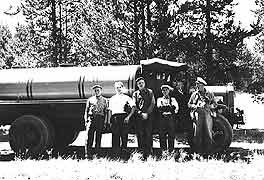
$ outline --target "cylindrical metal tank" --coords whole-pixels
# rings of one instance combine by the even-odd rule
[[[115,94],[114,87],[114,81],[122,81],[128,90],[128,93],[132,93],[135,89],[135,75],[141,71],[141,66],[137,65],[125,65],[121,66],[103,66],[81,67],[68,67],[46,68],[18,69],[10,69],[0,70],[0,100],[13,100],[55,99],[72,99],[87,98],[93,94],[91,87],[95,84],[100,84],[103,88],[103,95],[109,97]]]

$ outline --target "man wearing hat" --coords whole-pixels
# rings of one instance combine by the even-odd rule
[[[137,111],[136,118],[136,130],[138,142],[138,146],[140,150],[143,150],[144,156],[148,156],[151,152],[152,148],[152,121],[150,117],[154,108],[155,104],[155,100],[153,92],[151,89],[146,88],[145,79],[142,77],[140,77],[136,79],[136,83],[138,88],[138,90],[133,93],[133,99],[136,105],[136,113]]]
[[[167,150],[167,149],[171,152],[173,151],[174,147],[175,129],[175,125],[176,121],[175,116],[178,112],[179,108],[178,104],[175,98],[170,96],[168,93],[174,89],[168,85],[163,85],[162,84],[161,89],[163,96],[158,98],[157,101],[157,106],[159,110],[161,116],[160,121],[160,130],[159,132],[160,146],[162,150]],[[168,137],[167,139],[166,137],[168,133]],[[167,144],[167,140],[168,138],[168,143]]]
[[[216,104],[213,93],[206,90],[204,86],[207,85],[206,81],[201,78],[202,77],[197,77],[196,84],[196,90],[191,96],[188,103],[188,107],[191,108],[191,118],[193,119],[194,123],[194,129],[193,146],[195,151],[200,152],[210,152],[212,148],[213,144],[212,131],[213,124],[212,115],[211,117],[212,112],[211,109],[215,107]]]
[[[95,146],[98,151],[101,146],[101,140],[103,128],[105,123],[107,122],[106,115],[108,104],[107,100],[106,98],[102,96],[102,87],[99,85],[95,85],[92,87],[92,91],[93,89],[95,95],[91,97],[87,100],[84,117],[86,124],[86,128],[88,132],[87,134],[88,136],[86,141],[85,152],[87,157],[90,157],[91,153],[91,149],[93,144],[94,137],[94,133],[96,133]]]

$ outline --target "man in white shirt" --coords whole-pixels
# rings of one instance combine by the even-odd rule
[[[131,98],[123,93],[124,91],[124,86],[122,82],[115,82],[115,88],[116,94],[110,98],[109,103],[109,108],[108,123],[111,124],[112,134],[112,142],[113,154],[117,156],[120,152],[120,148],[125,149],[127,148],[128,132],[128,124],[130,119],[134,112],[135,108],[135,104]],[[126,112],[126,106],[130,106],[131,108],[130,112]],[[121,147],[120,144],[120,137],[121,139]]]
[[[162,150],[167,150],[167,149],[171,152],[174,148],[175,129],[176,121],[175,114],[177,114],[179,109],[178,103],[177,102],[175,98],[170,96],[169,92],[174,89],[172,88],[168,85],[162,85],[161,88],[163,96],[158,98],[157,101],[157,106],[159,110],[161,116],[160,123],[160,133],[159,131],[160,146]],[[167,139],[167,135],[168,133],[168,137]],[[168,139],[168,144],[167,142]]]

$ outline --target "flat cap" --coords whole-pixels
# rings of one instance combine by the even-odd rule
[[[207,85],[207,83],[203,78],[199,77],[197,77],[196,83],[201,83],[199,84]]]
[[[139,80],[144,80],[144,81],[146,80],[142,77],[138,77],[136,80],[136,82],[141,81]]]
[[[173,90],[174,89],[170,86],[166,84],[165,84],[161,86],[161,89],[168,88],[169,90]]]
[[[91,89],[100,88],[102,89],[102,86],[98,84],[97,84],[91,87],[93,88]]]

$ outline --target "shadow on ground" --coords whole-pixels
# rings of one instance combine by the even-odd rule
[[[264,149],[258,149],[254,150],[243,147],[229,147],[226,151],[210,155],[203,155],[204,158],[208,158],[221,159],[226,162],[240,160],[247,162],[251,162],[250,161],[255,153],[260,154],[264,154]],[[42,159],[57,158],[59,157],[67,159],[67,158],[80,159],[84,159],[84,146],[70,146],[60,149],[54,149],[39,157],[36,159]],[[234,130],[234,135],[233,142],[259,143],[264,143],[264,130],[256,129],[252,129],[250,130]],[[194,155],[189,147],[178,148],[176,147],[173,153],[162,153],[159,148],[153,148],[152,157],[157,160],[166,158],[171,157],[175,158],[176,161],[183,160],[190,160],[194,158]],[[95,149],[92,149],[92,158],[102,158],[117,159],[113,155],[111,148],[103,148],[99,151],[95,151]],[[0,161],[11,161],[17,159],[16,155],[12,151],[4,149],[0,149]],[[135,148],[128,148],[127,150],[123,150],[119,155],[119,159],[126,161],[132,157],[136,153],[141,153]],[[177,141],[184,145],[187,144],[185,136],[177,136]],[[5,134],[0,134],[0,142],[8,142],[8,136]],[[158,137],[154,136],[153,140],[158,142]]]

